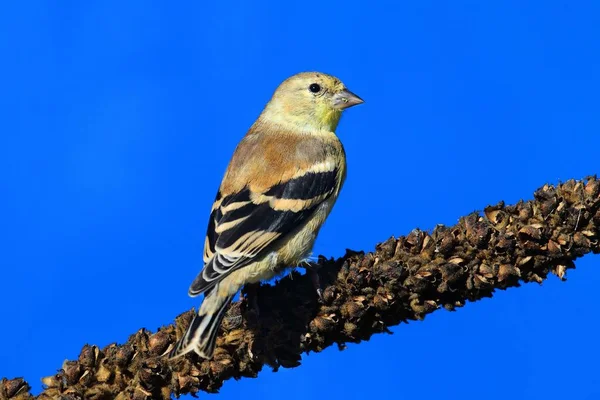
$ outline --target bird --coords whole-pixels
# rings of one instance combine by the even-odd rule
[[[204,359],[212,359],[215,348],[217,333],[228,306],[237,292],[244,286],[271,279],[288,269],[300,265],[309,257],[318,233],[337,199],[346,177],[346,156],[344,148],[335,132],[343,111],[365,101],[347,89],[339,78],[320,72],[301,72],[286,79],[277,88],[261,113],[238,144],[226,170],[211,209],[204,244],[203,260],[204,266],[189,287],[188,294],[192,297],[204,294],[202,303],[185,333],[168,353],[168,359],[174,359],[193,351]]]

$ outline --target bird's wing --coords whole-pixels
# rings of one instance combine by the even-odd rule
[[[277,183],[262,191],[253,191],[248,187],[223,197],[219,191],[213,206],[205,241],[204,260],[205,266],[189,288],[189,295],[195,296],[211,288],[230,273],[251,263],[255,260],[271,251],[278,240],[308,220],[318,206],[331,196],[339,187],[341,171],[331,163],[327,168],[314,168],[298,172],[290,179]]]

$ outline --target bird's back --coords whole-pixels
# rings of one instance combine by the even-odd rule
[[[341,173],[342,182],[345,175],[345,154],[342,144],[333,132],[323,132],[318,135],[300,133],[278,127],[256,124],[250,130],[238,145],[229,164],[220,188],[222,197],[237,192],[248,186],[254,192],[262,192],[279,183],[288,181],[301,171],[309,170],[319,163],[330,164],[332,169],[338,169]],[[323,169],[330,167],[323,165]]]

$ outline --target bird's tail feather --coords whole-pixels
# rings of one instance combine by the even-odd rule
[[[222,299],[222,301],[212,313],[201,314],[202,308],[200,309],[199,313],[195,315],[186,333],[171,351],[168,356],[169,359],[177,358],[186,354],[191,351],[195,351],[200,356],[206,359],[211,359],[215,348],[217,334],[220,326],[225,314],[227,307],[233,299],[233,295]]]

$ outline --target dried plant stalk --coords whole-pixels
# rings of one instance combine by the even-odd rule
[[[557,186],[546,185],[535,192],[533,200],[510,206],[500,203],[464,217],[453,227],[438,226],[430,233],[415,229],[406,237],[392,238],[378,245],[373,253],[349,252],[338,260],[319,259],[321,281],[324,286],[323,301],[319,302],[309,277],[295,273],[273,285],[262,285],[257,292],[260,317],[243,301],[231,305],[221,330],[213,360],[201,360],[193,354],[170,363],[162,356],[183,333],[194,312],[189,311],[177,317],[176,324],[163,327],[155,334],[143,329],[132,335],[125,344],[108,346],[101,350],[95,346],[85,345],[78,360],[65,362],[57,374],[43,379],[45,389],[37,399],[169,399],[171,395],[216,391],[229,378],[256,377],[264,364],[274,368],[299,366],[302,352],[318,352],[331,345],[362,341],[403,321],[423,319],[426,314],[442,308],[452,310],[470,301],[492,296],[495,290],[519,285],[523,282],[542,282],[551,272],[564,279],[566,270],[574,267],[573,261],[584,254],[600,252],[600,182],[593,176],[580,181],[571,180]],[[0,399],[33,399],[28,384],[22,379],[3,379],[0,384]]]

